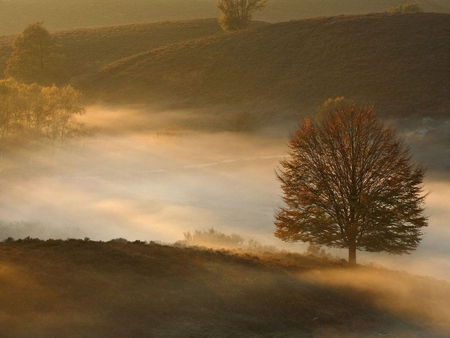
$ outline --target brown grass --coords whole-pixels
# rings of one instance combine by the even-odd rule
[[[62,30],[51,32],[66,55],[66,67],[69,76],[74,79],[80,76],[85,76],[100,69],[107,64],[131,55],[167,45],[221,33],[222,31],[215,18],[199,20],[163,22],[111,26],[96,28],[85,28]],[[0,40],[0,70],[2,74],[6,66],[6,61],[10,56],[12,42],[15,36],[2,36]]]
[[[226,34],[175,44],[134,55],[109,65],[81,85],[92,98],[101,98],[111,102],[160,101],[165,100],[173,104],[200,106],[241,102],[252,102],[254,107],[271,105],[276,110],[296,110],[317,107],[327,98],[341,96],[375,104],[378,110],[386,114],[410,114],[442,115],[449,112],[450,101],[450,78],[448,58],[450,51],[450,14],[424,14],[398,15],[377,14],[361,16],[344,16],[287,22],[231,34]]]
[[[27,24],[38,21],[44,21],[47,27],[51,29],[61,29],[77,27],[115,25],[166,20],[181,20],[218,17],[219,13],[215,6],[215,1],[199,0],[131,0],[127,1],[119,0],[98,0],[94,1],[86,0],[15,0],[13,1],[1,1],[0,22],[0,35],[18,33],[22,31]],[[275,22],[320,16],[346,14],[361,14],[375,12],[386,12],[389,8],[407,1],[401,0],[305,0],[274,0],[269,1],[264,11],[256,13],[256,19],[259,20]],[[446,0],[428,0],[419,2],[426,12],[450,12],[450,2]]]
[[[241,253],[184,248],[142,243],[106,243],[77,240],[53,240],[43,241],[28,239],[19,241],[8,241],[0,244],[0,326],[5,337],[260,337],[371,337],[388,334],[400,337],[442,337],[450,331],[443,321],[449,321],[450,284],[400,273],[367,268],[349,269],[345,264],[296,254],[262,254],[258,256]],[[435,309],[438,304],[443,311],[439,317],[425,312],[424,308]],[[411,308],[403,305],[412,300],[416,306]],[[400,288],[404,281],[407,289]]]

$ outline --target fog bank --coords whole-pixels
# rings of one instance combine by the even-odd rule
[[[183,239],[183,232],[212,228],[225,233],[234,233],[285,249],[304,251],[306,244],[286,244],[273,237],[275,208],[282,204],[281,191],[274,171],[287,151],[287,140],[292,124],[280,128],[267,126],[252,132],[229,131],[228,124],[218,121],[219,117],[209,116],[186,112],[151,112],[144,110],[109,110],[91,106],[83,121],[98,126],[100,130],[95,137],[72,141],[61,147],[48,145],[40,150],[6,155],[0,159],[1,173],[0,213],[3,222],[0,226],[0,239],[10,236],[17,238],[25,236],[48,238],[88,237],[94,240],[108,240],[121,237],[130,240],[160,241],[170,243]],[[441,172],[438,176],[431,172],[425,183],[425,190],[431,192],[426,203],[430,226],[425,231],[425,236],[418,250],[409,256],[359,253],[358,260],[364,263],[374,262],[388,267],[450,279],[450,252],[447,244],[450,239],[450,231],[447,226],[450,214],[447,202],[450,198],[450,175]],[[347,257],[345,250],[331,250],[331,254]],[[26,222],[13,224],[8,222]]]

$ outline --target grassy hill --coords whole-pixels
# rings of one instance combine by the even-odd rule
[[[450,285],[445,282],[398,272],[365,267],[349,268],[346,264],[297,254],[251,254],[173,247],[141,242],[132,243],[52,240],[44,241],[27,239],[18,241],[8,240],[0,244],[0,323],[4,337],[152,337],[375,337],[387,335],[398,337],[443,337],[450,333]]]
[[[165,101],[175,104],[199,106],[240,102],[267,108],[294,110],[316,107],[329,97],[343,96],[375,104],[383,112],[389,114],[423,114],[435,116],[449,113],[450,100],[450,14],[423,13],[407,15],[374,14],[359,16],[343,16],[309,19],[275,24],[231,34],[223,34],[167,46],[134,55],[108,65],[80,85],[91,98],[100,98],[109,102]]]
[[[219,13],[215,6],[215,0],[98,0],[94,1],[84,0],[16,0],[12,1],[4,0],[0,2],[0,35],[12,34],[21,32],[27,24],[38,21],[44,21],[48,29],[60,29],[91,26],[97,26],[116,25],[166,20],[182,20],[202,18],[218,17]],[[405,2],[404,0],[270,0],[265,10],[256,14],[256,19],[273,22],[320,16],[346,14],[360,14],[374,12],[385,12],[389,8]],[[424,10],[432,12],[450,12],[450,0],[417,0]]]
[[[70,77],[84,76],[100,69],[105,65],[109,63],[131,55],[163,46],[183,41],[223,33],[216,19],[200,19],[196,20],[161,22],[101,27],[97,28],[83,28],[52,31],[57,43],[61,45],[66,55],[66,64],[68,73]],[[6,66],[6,60],[10,57],[12,42],[16,36],[10,35],[0,37],[0,72],[3,72]],[[258,26],[264,23],[254,23]]]

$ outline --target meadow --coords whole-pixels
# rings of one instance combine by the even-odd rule
[[[69,83],[83,92],[86,113],[77,120],[97,129],[95,135],[58,144],[15,135],[0,139],[0,336],[11,337],[314,337],[447,337],[450,333],[450,275],[448,190],[450,183],[450,77],[448,63],[450,48],[450,2],[429,0],[422,4],[427,11],[442,12],[392,15],[383,12],[400,1],[313,1],[273,0],[245,32],[223,33],[217,22],[217,11],[212,1],[93,1],[22,0],[2,3],[0,33],[17,34],[31,21],[43,20],[65,52]],[[394,127],[428,170],[425,186],[430,225],[417,252],[408,257],[357,253],[362,265],[351,268],[344,259],[346,251],[328,250],[324,258],[305,254],[307,244],[282,243],[274,237],[274,210],[282,203],[280,187],[274,172],[287,154],[286,140],[304,116],[314,116],[324,100],[340,96],[374,105],[384,122]],[[264,250],[192,248],[181,243],[184,233],[213,228],[256,240]],[[4,70],[15,35],[0,36],[0,73]]]

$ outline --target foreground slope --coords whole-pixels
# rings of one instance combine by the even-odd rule
[[[217,251],[182,248],[142,243],[103,243],[77,240],[61,241],[43,241],[29,239],[22,241],[7,241],[0,244],[0,324],[3,336],[12,337],[228,337],[375,337],[382,335],[392,335],[398,337],[443,337],[449,333],[450,287],[448,283],[386,270],[366,268],[349,269],[344,263],[327,261],[295,254],[261,254],[257,256]]]
[[[329,97],[344,96],[376,104],[378,108],[386,113],[418,113],[432,115],[447,113],[450,105],[450,15],[423,13],[407,15],[376,14],[361,16],[341,16],[286,22],[230,34],[226,34],[168,46],[135,55],[109,65],[80,86],[92,97],[125,102],[142,101],[180,101],[184,104],[201,105],[235,102],[264,102],[276,107],[289,107],[293,109],[316,107]]]

